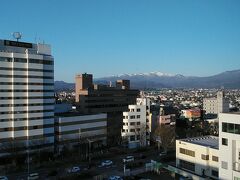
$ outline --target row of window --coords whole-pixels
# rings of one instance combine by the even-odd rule
[[[240,124],[228,123],[224,123],[223,121],[222,126],[222,132],[224,132],[236,134],[240,134]]]
[[[137,129],[129,129],[131,130],[126,129],[122,129],[122,132],[139,132],[140,130],[140,128],[135,128]]]
[[[40,72],[55,72],[52,70],[41,69],[29,68],[12,68],[4,67],[0,67],[0,70],[4,70],[17,71],[21,71],[28,72],[26,71]]]
[[[54,103],[32,103],[28,104],[0,104],[0,107],[15,107],[30,106],[41,106],[54,105]]]
[[[16,131],[30,130],[39,129],[49,128],[54,127],[54,124],[48,124],[46,125],[40,125],[30,126],[16,127],[1,128],[0,127],[0,132]]]
[[[136,135],[132,135],[131,137],[130,135],[130,141],[133,141],[140,140],[140,135],[134,136]]]
[[[181,160],[179,160],[179,164],[180,168],[183,168],[189,170],[193,172],[195,172],[195,164],[187,161]],[[218,177],[218,171],[216,170],[212,170],[211,172],[212,176]],[[202,173],[203,172],[206,170],[202,169]]]
[[[180,148],[180,153],[183,154],[190,156],[195,157],[195,151],[187,150],[189,149]],[[204,160],[209,160],[209,155],[207,155],[201,154],[201,159]],[[212,156],[212,161],[218,162],[218,157],[216,156]]]
[[[27,63],[27,59],[23,58],[12,58],[4,57],[0,57],[0,62],[16,62],[23,63]],[[28,63],[43,64],[48,65],[52,65],[54,64],[53,61],[46,60],[34,59],[28,59]]]
[[[137,119],[135,118],[139,119],[142,117],[139,115],[134,116],[136,115],[130,115],[132,116],[123,116],[123,119]]]
[[[39,110],[25,111],[10,111],[0,112],[0,114],[20,114],[31,113],[35,113],[50,112],[54,112],[54,109],[51,109],[47,110]]]
[[[179,152],[182,154],[184,154],[190,156],[195,157],[195,152],[187,149],[182,148],[181,147]]]
[[[129,112],[135,112],[135,109],[129,109]],[[137,107],[136,112],[140,112],[141,110],[142,109],[138,108]]]
[[[0,119],[0,122],[4,122],[15,121],[21,121],[32,120],[36,120],[51,119],[55,117],[53,116],[42,116],[44,117],[40,116],[42,117],[38,117],[26,118],[22,118],[8,119]]]
[[[53,83],[31,83],[17,82],[0,82],[0,85],[30,85],[45,86],[52,86],[55,84]]]
[[[29,76],[25,75],[2,75],[1,73],[0,77],[5,78],[27,78],[42,79],[54,79],[53,76],[41,76],[27,75]]]
[[[131,125],[129,126],[139,125],[142,123],[138,122],[131,122],[129,123],[124,123],[122,124],[126,126]]]
[[[22,90],[16,89],[11,90],[5,89],[1,89],[0,92],[54,92],[54,90],[25,90],[23,89],[24,90],[20,89]]]
[[[21,99],[52,99],[55,97],[53,96],[34,96],[24,97],[20,96],[22,97],[0,97],[0,100],[7,100],[16,99],[14,100]]]

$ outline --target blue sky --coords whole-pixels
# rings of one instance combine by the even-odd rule
[[[43,41],[52,45],[52,49],[55,60],[55,79],[73,82],[75,74],[84,72],[93,73],[95,77],[100,77],[119,74],[159,71],[169,73],[188,75],[205,76],[211,75],[228,70],[240,69],[240,0],[235,0],[116,0],[2,0],[0,4],[1,9],[0,24],[0,39],[11,39],[11,33],[15,31],[19,31],[23,33],[23,41],[35,42],[35,39]]]

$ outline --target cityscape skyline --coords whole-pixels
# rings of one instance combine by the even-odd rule
[[[2,23],[0,36],[5,39],[12,39],[11,34],[14,31],[20,31],[23,35],[22,41],[30,42],[39,41],[51,44],[54,50],[53,53],[56,58],[55,72],[56,76],[55,80],[63,80],[67,82],[72,82],[76,73],[94,72],[96,78],[127,73],[141,73],[157,71],[175,74],[182,74],[186,76],[208,76],[217,74],[226,71],[239,69],[240,65],[240,50],[238,44],[240,38],[239,34],[240,30],[239,21],[240,13],[238,10],[239,1],[181,1],[181,3],[176,1],[154,1],[150,2],[140,1],[123,1],[119,2],[105,1],[82,1],[69,3],[66,1],[59,2],[55,1],[48,2],[46,1],[38,4],[28,1],[21,2],[13,0],[1,3],[4,16],[0,17]],[[8,10],[9,3],[14,4],[11,11]],[[66,69],[65,73],[62,73],[62,69]],[[7,23],[10,21],[14,23]],[[66,61],[68,65],[66,68]]]

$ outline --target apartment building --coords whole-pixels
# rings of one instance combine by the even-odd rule
[[[17,149],[24,151],[27,147],[32,150],[37,149],[53,147],[54,141],[54,63],[54,59],[51,53],[51,49],[50,45],[42,44],[36,44],[23,42],[4,40],[0,40],[0,145],[0,154],[7,154],[9,149],[13,146]]]
[[[176,167],[180,169],[180,174],[184,174],[194,179],[208,179],[206,178],[218,179],[219,173],[219,154],[218,147],[219,149],[218,137],[212,136],[206,136],[202,137],[188,138],[186,139],[176,140]]]
[[[239,180],[240,178],[240,114],[239,112],[237,113],[221,113],[219,116],[219,178],[222,180]]]
[[[224,113],[229,112],[229,101],[226,97],[225,99],[224,93],[223,91],[219,91],[218,93],[217,91],[217,97],[215,98],[204,98],[203,101],[203,109],[208,117],[218,117],[216,116],[220,113]]]
[[[86,114],[90,114],[107,113],[107,123],[108,145],[115,145],[121,143],[121,138],[122,120],[123,112],[128,110],[128,104],[136,104],[136,99],[139,94],[139,90],[130,89],[130,82],[126,80],[118,81],[117,82],[115,87],[105,85],[101,85],[93,84],[92,75],[88,74],[76,75],[76,98],[77,108],[81,113]]]
[[[123,142],[127,144],[128,148],[133,148],[146,146],[151,144],[150,143],[151,122],[150,103],[150,99],[146,98],[137,98],[136,103],[135,105],[130,105],[128,106],[128,110],[127,112],[123,112],[123,119],[122,136]]]

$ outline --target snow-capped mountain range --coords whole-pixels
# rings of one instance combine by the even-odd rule
[[[206,77],[186,76],[179,74],[173,74],[158,72],[142,73],[128,74],[116,75],[107,77],[99,78],[94,79],[95,83],[102,84],[110,84],[110,80],[113,84],[117,79],[127,79],[131,81],[131,87],[134,88],[144,89],[147,88],[219,88],[223,87],[228,88],[240,88],[240,70],[234,70],[232,71],[228,71],[215,75]],[[70,88],[74,88],[74,83],[66,83],[62,81],[56,81],[55,84],[55,89],[62,89]]]

